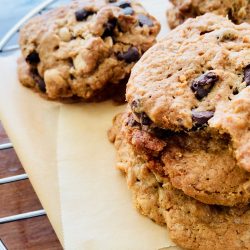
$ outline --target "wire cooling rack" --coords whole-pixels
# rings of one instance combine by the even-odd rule
[[[13,37],[17,36],[20,29],[29,19],[36,15],[38,15],[63,3],[68,2],[68,0],[46,0],[37,6],[28,13],[17,23],[8,31],[0,41],[0,57],[7,53],[11,53],[15,51],[19,50],[19,46],[15,40],[16,43],[11,45],[9,44]],[[9,223],[15,221],[27,219],[46,215],[45,210],[41,209],[43,210],[31,211],[26,213],[18,214],[6,217],[0,218],[0,225],[2,224]],[[12,176],[5,178],[0,179],[0,185],[7,185],[10,183],[22,180],[28,179],[28,174],[22,174],[20,175]],[[5,143],[0,145],[0,150],[7,150],[13,148],[12,143]],[[0,238],[0,250],[5,250],[7,249],[3,242],[2,242]]]

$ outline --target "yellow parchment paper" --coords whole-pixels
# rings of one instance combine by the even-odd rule
[[[116,106],[109,101],[97,104],[63,104],[42,99],[39,95],[21,86],[18,82],[16,71],[16,61],[18,54],[0,59],[1,70],[0,75],[0,118],[34,187],[62,244],[65,249],[80,250],[117,250],[149,250],[158,249],[174,245],[168,238],[166,229],[155,224],[145,217],[139,215],[133,207],[130,193],[127,188],[125,179],[115,168],[115,152],[113,146],[107,141],[107,131],[111,124],[113,116],[124,109],[124,106]],[[168,4],[167,0],[143,0],[142,2],[148,10],[160,20],[163,26],[161,36],[167,33],[165,13]]]

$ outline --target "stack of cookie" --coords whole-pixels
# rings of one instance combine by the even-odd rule
[[[147,51],[133,69],[127,88],[128,107],[126,112],[115,117],[113,126],[109,133],[110,140],[115,143],[118,157],[117,167],[126,173],[128,186],[132,190],[134,203],[139,211],[161,225],[166,225],[172,240],[185,249],[219,249],[250,249],[250,87],[250,25],[245,23],[240,25],[232,23],[229,19],[211,14],[206,14],[195,19],[190,19],[168,34],[167,37]]]

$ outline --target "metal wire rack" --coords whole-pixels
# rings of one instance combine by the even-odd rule
[[[7,52],[10,53],[19,49],[19,45],[16,44],[12,45],[8,45],[9,41],[18,33],[23,24],[24,24],[31,18],[36,15],[40,14],[44,11],[51,9],[56,6],[57,3],[61,4],[62,2],[66,2],[68,1],[50,0],[45,0],[40,4],[33,9],[28,13],[17,23],[12,27],[0,41],[0,56]],[[43,210],[31,211],[26,213],[18,214],[6,217],[0,218],[0,225],[5,223],[9,223],[15,221],[27,219],[46,215],[46,214],[45,210],[41,209]],[[28,179],[28,175],[26,174],[22,174],[20,175],[12,176],[5,178],[0,179],[0,185],[5,185],[9,183],[18,181]],[[0,150],[7,150],[13,148],[13,147],[12,143],[3,143],[5,144],[0,144]],[[5,250],[7,249],[3,242],[2,242],[0,238],[0,250]]]

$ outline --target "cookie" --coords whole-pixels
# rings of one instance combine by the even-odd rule
[[[142,125],[147,125],[173,132],[187,132],[203,129],[214,130],[219,134],[227,134],[231,139],[232,147],[239,166],[248,171],[250,170],[250,163],[249,159],[250,149],[248,141],[250,128],[249,119],[249,102],[248,98],[250,81],[250,25],[245,23],[240,25],[236,25],[226,18],[212,14],[206,14],[195,19],[190,19],[168,34],[166,38],[162,40],[150,49],[134,67],[127,88],[127,99],[136,118]],[[231,129],[228,118],[240,120]],[[229,107],[226,112],[222,111],[222,106]],[[242,102],[241,108],[235,107]]]
[[[235,157],[234,151],[228,135],[224,134],[219,134],[213,130],[209,130],[208,128],[190,132],[170,133],[158,128],[151,128],[150,126],[142,125],[135,120],[132,114],[128,112],[126,120],[126,138],[137,154],[144,155],[146,161],[152,160],[161,162],[161,167],[156,169],[164,176],[168,176],[171,182],[174,187],[181,190],[187,195],[207,204],[211,204],[229,206],[248,204],[250,200],[250,173],[239,166]]]
[[[250,4],[248,0],[224,0],[220,1],[216,0],[212,0],[208,1],[204,0],[170,0],[174,6],[167,11],[167,17],[170,28],[174,28],[183,23],[186,19],[202,15],[206,13],[211,12],[218,15],[227,16],[232,21],[237,24],[244,22],[250,22],[250,17],[249,12],[250,8]]]
[[[250,226],[250,209],[249,205],[238,207],[230,207],[210,205],[206,205],[186,195],[181,191],[174,188],[171,183],[168,177],[159,170],[165,167],[162,166],[162,162],[153,158],[150,159],[141,152],[139,154],[127,139],[126,134],[126,129],[127,125],[131,126],[134,121],[128,120],[128,114],[125,113],[116,117],[114,125],[109,134],[111,139],[115,144],[117,155],[117,167],[126,174],[128,186],[132,193],[134,204],[139,212],[161,225],[166,225],[170,236],[174,242],[185,249],[198,250],[209,250],[213,249],[218,250],[226,249],[233,250],[250,249],[250,236],[249,232]]]
[[[131,69],[145,51],[155,43],[155,39],[160,29],[160,25],[156,19],[148,14],[140,4],[136,1],[79,0],[73,2],[67,6],[58,8],[36,17],[31,20],[21,29],[20,36],[20,44],[22,56],[18,64],[19,79],[23,85],[34,89],[50,99],[67,99],[71,98],[76,99],[91,100],[107,92],[111,92],[125,82],[130,74]]]

